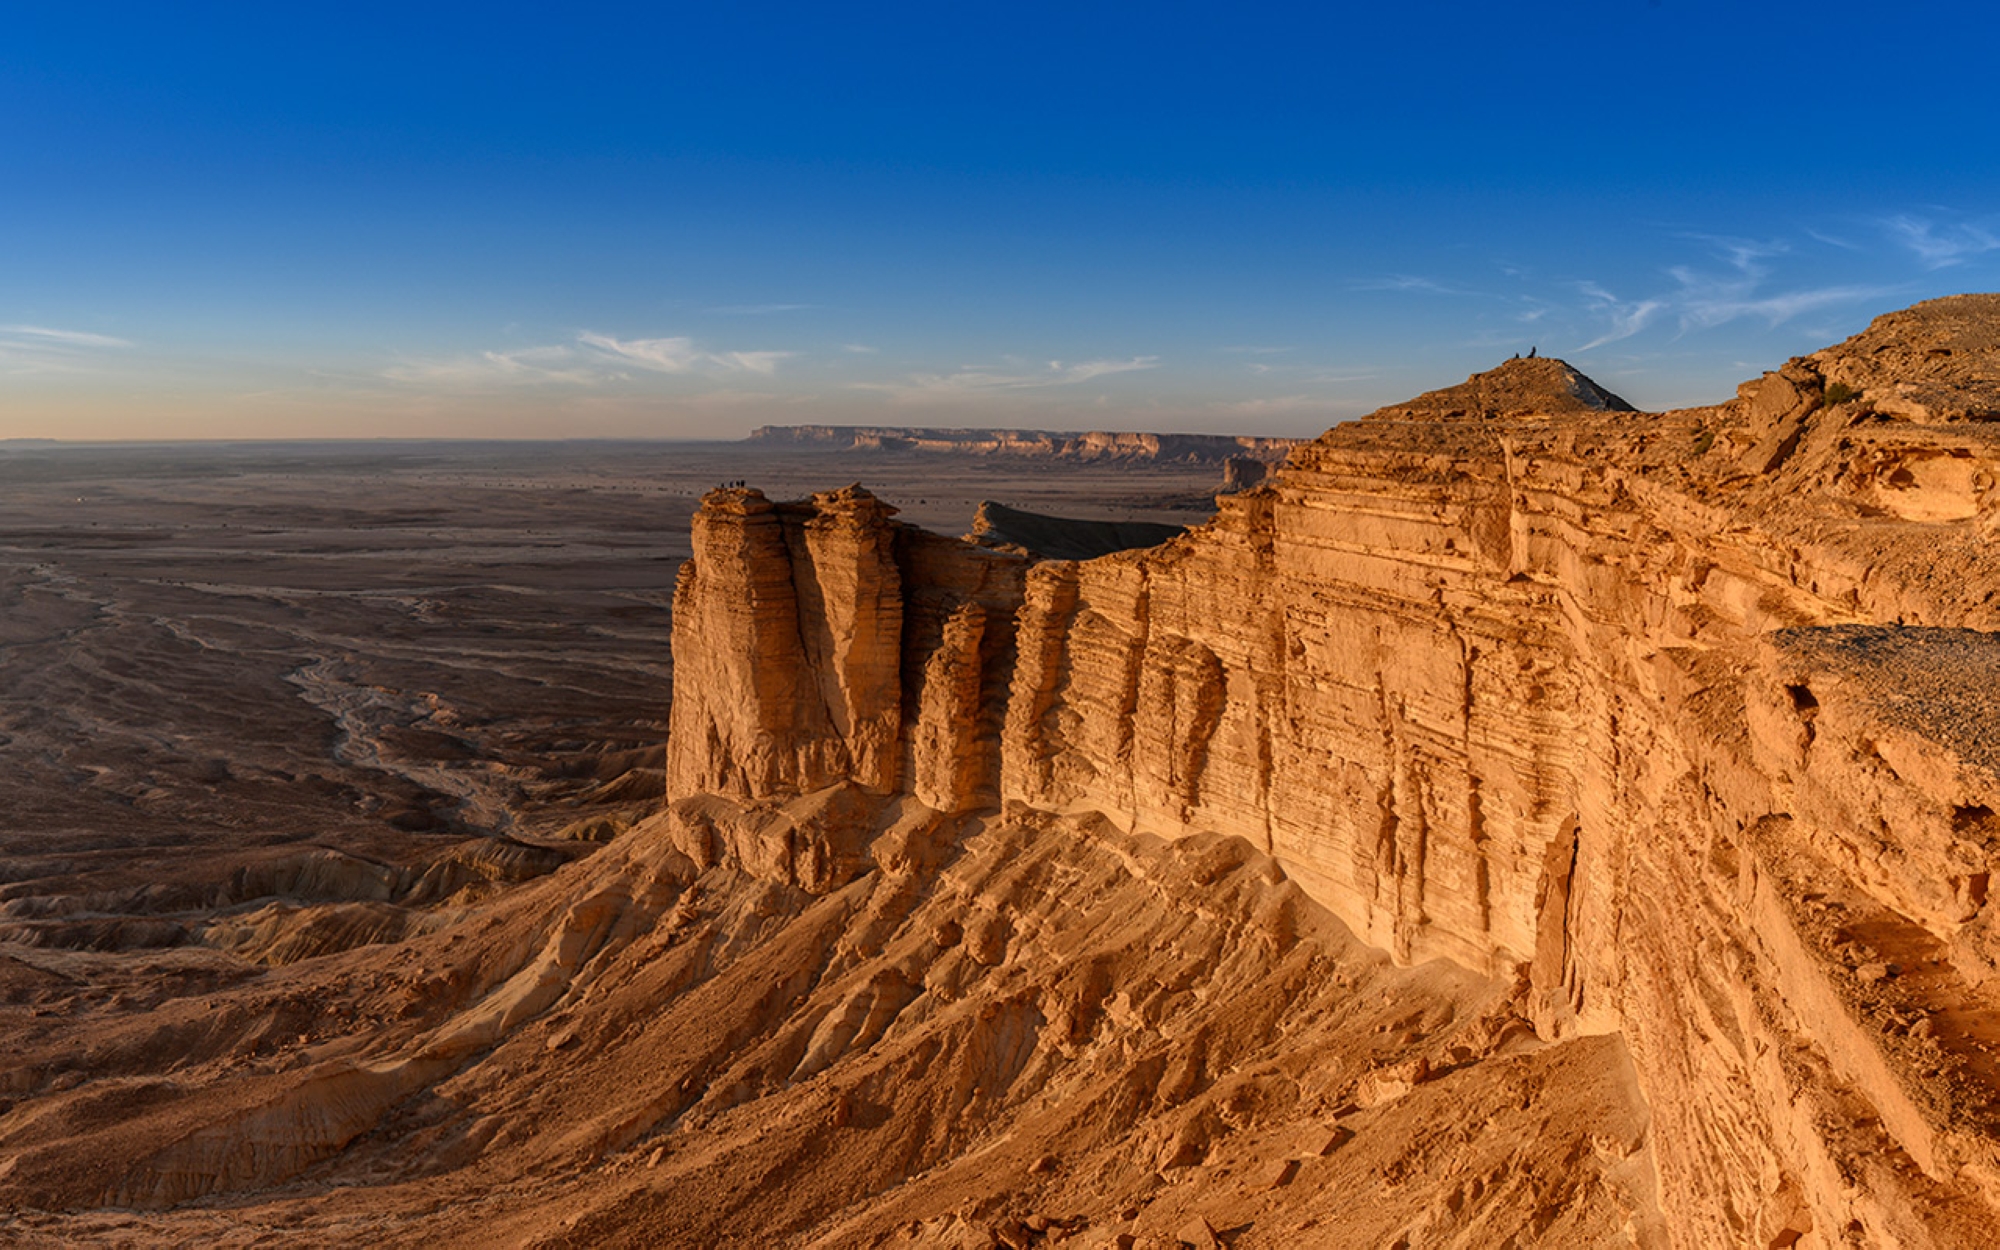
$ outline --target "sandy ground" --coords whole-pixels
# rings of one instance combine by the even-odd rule
[[[925,526],[962,533],[980,500],[1104,520],[1201,521],[1216,471],[761,452],[720,445],[413,445],[0,451],[0,1161],[0,1243],[31,1245],[1464,1245],[1656,1243],[1644,1112],[1616,1038],[1541,1047],[1505,986],[1440,966],[1391,969],[1241,842],[1163,844],[1092,826],[1029,828],[987,818],[900,842],[880,870],[823,899],[689,863],[659,832],[671,593],[696,499],[716,483],[744,478],[780,499],[859,480]]]

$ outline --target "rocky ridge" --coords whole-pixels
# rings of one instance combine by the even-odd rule
[[[1136,837],[1241,839],[1359,934],[1406,964],[1437,958],[1518,987],[1518,1007],[1545,1041],[1622,1038],[1652,1117],[1647,1139],[1667,1225],[1683,1244],[1978,1245],[2000,1216],[2000,981],[1989,881],[2000,842],[2000,779],[1985,702],[2000,579],[1988,542],[2000,518],[2000,428],[1986,423],[2000,354],[1996,296],[1924,303],[1751,383],[1721,407],[1641,416],[1558,360],[1516,361],[1296,447],[1271,483],[1223,499],[1213,522],[1156,548],[1069,562],[984,550],[913,531],[856,488],[780,505],[745,490],[709,496],[677,592],[669,834],[684,854],[813,893],[835,893],[866,874],[881,829],[993,811],[1062,839],[1095,819]]]

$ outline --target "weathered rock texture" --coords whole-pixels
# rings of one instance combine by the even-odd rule
[[[1736,402],[1710,409],[1641,416],[1558,360],[1518,360],[1298,447],[1271,483],[1224,499],[1214,522],[1164,546],[1081,561],[1039,561],[952,544],[901,526],[859,490],[778,506],[744,491],[709,496],[677,597],[674,725],[669,764],[677,842],[700,863],[729,857],[809,890],[831,890],[861,869],[878,807],[900,794],[936,810],[1098,815],[1142,835],[1234,834],[1274,857],[1309,894],[1402,962],[1439,958],[1524,984],[1525,1006],[1544,1038],[1622,1033],[1647,1098],[1661,1206],[1684,1244],[1986,1245],[2000,1220],[2000,944],[1987,894],[2000,841],[1999,566],[1989,541],[2000,514],[2000,296],[1923,304],[1744,387]],[[879,797],[843,807],[830,790]]]

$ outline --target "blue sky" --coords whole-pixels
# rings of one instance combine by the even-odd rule
[[[1644,408],[1720,401],[1744,378],[1859,330],[1871,316],[1936,294],[2000,288],[2000,169],[1989,55],[2000,19],[1972,4],[1742,6],[1674,0],[1485,7],[1408,1],[1397,6],[909,5],[292,6],[235,4],[37,6],[7,15],[0,56],[0,437],[598,436],[733,437],[761,422],[836,421],[1308,433],[1533,348],[1568,359]]]

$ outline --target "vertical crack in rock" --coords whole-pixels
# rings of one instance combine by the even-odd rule
[[[1560,1032],[1573,1018],[1576,1005],[1572,997],[1575,970],[1572,955],[1572,880],[1576,869],[1580,839],[1576,819],[1565,820],[1562,833],[1546,845],[1535,898],[1536,942],[1529,977],[1533,992],[1537,1027],[1551,1033]]]

